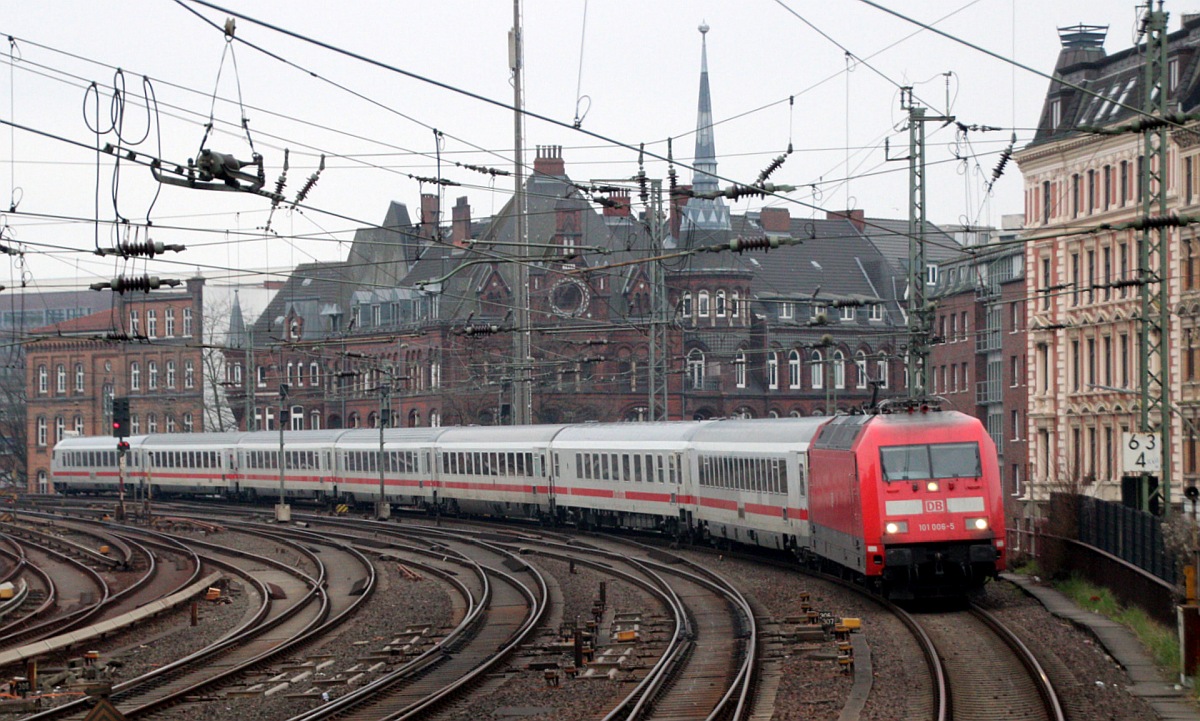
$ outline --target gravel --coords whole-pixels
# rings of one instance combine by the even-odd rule
[[[268,697],[262,695],[242,697],[228,694],[233,688],[222,689],[220,697],[158,713],[157,718],[187,720],[198,718],[236,718],[240,721],[279,721],[306,711],[321,703],[319,696],[289,699],[289,694],[299,694],[310,690],[313,680],[332,677],[359,663],[364,655],[381,649],[410,625],[430,624],[437,633],[444,633],[451,622],[452,606],[448,588],[441,582],[419,573],[421,580],[412,580],[401,574],[397,563],[374,559],[379,585],[365,606],[332,635],[321,642],[308,647],[299,656],[274,662],[261,676],[246,677],[241,688],[263,681],[282,672],[285,666],[299,664],[313,657],[327,657],[334,662],[326,669],[284,691]],[[348,690],[344,684],[329,687],[332,698]],[[288,671],[288,677],[294,677],[300,670]],[[364,680],[375,678],[369,674]]]
[[[1159,717],[1146,702],[1128,692],[1129,678],[1090,633],[1050,614],[1036,601],[1012,584],[1002,582],[990,584],[979,604],[995,615],[1030,647],[1053,682],[1070,717],[1078,719],[1123,721],[1154,720]]]

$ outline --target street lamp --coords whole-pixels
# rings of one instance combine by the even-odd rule
[[[278,457],[279,475],[279,499],[275,509],[275,520],[279,523],[289,523],[291,519],[290,507],[285,500],[285,482],[286,460],[284,434],[284,410],[288,395],[289,386],[285,383],[280,385],[278,422],[279,426],[279,453]]]

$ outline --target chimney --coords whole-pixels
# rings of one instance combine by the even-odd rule
[[[616,207],[611,207],[605,206],[602,214],[606,217],[627,217],[631,216],[631,200],[629,192],[625,191],[620,193],[613,193],[608,196],[609,200],[613,201],[617,204]]]
[[[764,231],[775,233],[786,233],[790,231],[790,213],[788,209],[784,207],[765,207],[760,210],[760,223]]]
[[[687,204],[689,197],[686,192],[692,190],[692,185],[681,185],[677,186],[678,192],[672,195],[670,199],[670,232],[672,237],[679,238],[683,214],[683,209]]]
[[[458,198],[452,209],[452,228],[451,241],[454,246],[465,247],[466,243],[470,238],[470,231],[471,211],[467,196],[463,196]]]
[[[832,220],[844,219],[849,221],[859,232],[865,231],[865,217],[863,209],[853,209],[855,210],[837,211],[827,211],[826,215],[827,219]]]
[[[421,194],[421,216],[420,235],[425,238],[433,238],[437,231],[440,219],[440,215],[439,198],[437,194]]]
[[[534,164],[534,173],[556,176],[565,176],[565,165],[562,155],[562,146],[551,145],[547,146],[536,146],[537,154]]]

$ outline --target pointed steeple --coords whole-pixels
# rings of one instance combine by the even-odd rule
[[[693,190],[697,193],[711,193],[719,190],[719,184],[716,178],[717,166],[713,128],[713,119],[708,71],[706,37],[710,27],[704,22],[698,28],[702,36],[701,67],[695,151],[694,161]],[[683,210],[682,231],[701,230],[726,230],[730,228],[729,213],[722,199],[691,198]]]
[[[248,337],[246,331],[244,318],[240,304],[239,296],[236,289],[230,313],[230,321],[226,344],[228,348],[235,349],[239,349],[246,348],[248,344]]]
[[[702,50],[694,165],[696,169],[693,179],[693,187],[696,192],[712,192],[718,190],[718,184],[714,176],[717,166],[712,124],[713,124],[707,57],[706,35],[710,28],[706,23],[702,23],[698,28],[702,36]]]

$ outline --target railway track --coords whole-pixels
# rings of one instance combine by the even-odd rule
[[[296,571],[282,561],[191,539],[187,543],[203,547],[203,563],[240,575],[262,600],[259,607],[242,625],[208,647],[150,673],[114,686],[112,700],[128,718],[144,717],[233,680],[245,672],[292,652],[343,622],[374,589],[374,568],[360,553],[326,544],[322,551],[343,570],[329,576],[319,555],[305,546],[314,542],[311,538],[293,548],[308,555],[308,560],[317,570],[315,577]],[[357,563],[367,578],[356,601],[331,603],[323,586],[330,583],[335,595],[349,597],[351,568]],[[30,717],[36,719],[83,717],[91,702],[82,699]],[[177,549],[183,544],[169,536],[140,529],[127,529],[148,543],[164,549]],[[284,595],[289,602],[280,604],[271,597]]]

